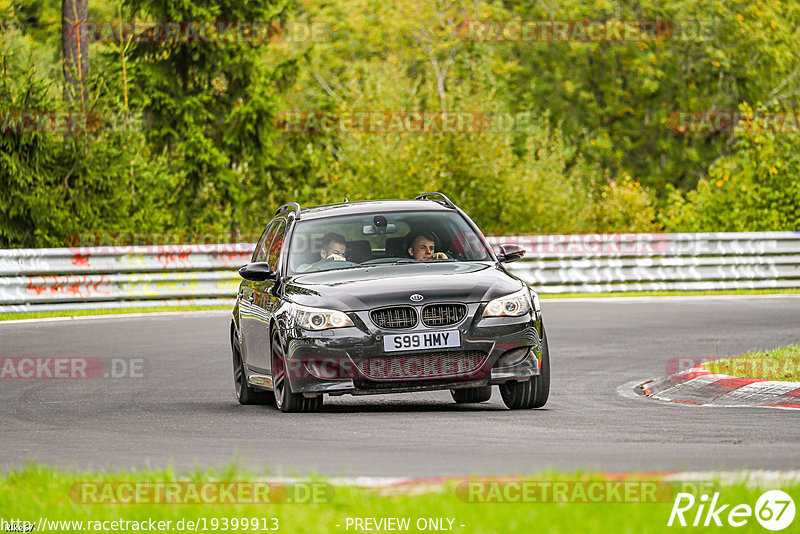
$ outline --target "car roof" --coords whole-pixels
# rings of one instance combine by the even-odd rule
[[[354,215],[403,211],[453,212],[454,210],[438,202],[429,200],[380,200],[378,201],[370,201],[350,202],[304,208],[301,209],[300,220],[307,220],[323,218],[338,215]]]

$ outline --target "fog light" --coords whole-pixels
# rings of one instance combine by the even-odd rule
[[[509,367],[520,363],[527,357],[530,351],[530,347],[521,347],[519,348],[513,349],[506,352],[501,356],[495,364],[494,367]]]
[[[339,375],[339,367],[335,362],[328,360],[324,360],[318,361],[314,360],[310,360],[304,363],[308,372],[316,378],[325,379],[330,379],[341,378]]]

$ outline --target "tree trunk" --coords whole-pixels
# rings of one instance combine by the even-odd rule
[[[89,68],[88,35],[84,26],[87,21],[88,11],[88,0],[62,0],[62,51],[63,71],[65,79],[64,100],[68,102],[80,102],[80,110],[84,113],[88,96],[86,91],[85,82]]]

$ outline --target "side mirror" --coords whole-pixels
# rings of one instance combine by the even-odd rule
[[[500,246],[497,255],[498,260],[503,263],[508,263],[516,261],[522,258],[526,251],[518,245],[514,244],[506,244]]]
[[[266,262],[254,262],[243,266],[239,269],[239,273],[242,278],[252,281],[256,281],[275,280],[277,277],[277,273],[271,269]]]

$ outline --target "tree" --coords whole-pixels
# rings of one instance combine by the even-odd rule
[[[612,179],[627,173],[663,193],[667,183],[684,190],[692,189],[713,162],[730,148],[732,139],[728,132],[711,131],[698,135],[684,135],[671,126],[669,118],[678,111],[736,110],[740,103],[779,99],[782,109],[797,109],[800,104],[799,78],[794,74],[800,53],[800,3],[741,0],[646,2],[631,0],[592,2],[569,0],[554,6],[526,0],[516,4],[515,15],[524,20],[598,21],[603,20],[659,22],[664,29],[655,39],[585,42],[527,42],[505,43],[506,58],[518,65],[509,93],[521,108],[547,108],[582,155],[607,169]]]
[[[277,63],[270,61],[269,43],[257,38],[239,40],[236,29],[228,39],[205,40],[196,38],[177,39],[154,39],[150,42],[134,40],[131,50],[132,99],[141,105],[147,117],[147,138],[152,145],[164,148],[172,163],[172,170],[184,177],[171,199],[176,209],[176,223],[185,229],[235,232],[263,224],[263,203],[259,208],[259,221],[250,222],[251,215],[243,213],[251,199],[279,185],[273,182],[276,161],[279,157],[272,125],[276,107],[276,98],[297,61],[291,58]],[[288,15],[288,2],[275,0],[244,2],[236,0],[217,0],[200,4],[162,0],[125,0],[131,20],[203,22],[225,21],[282,24]]]
[[[89,72],[89,63],[88,36],[85,30],[85,25],[88,19],[88,0],[62,0],[61,19],[63,72],[65,81],[64,94],[65,101],[70,102],[76,101],[80,103],[80,111],[85,112],[88,98],[85,82]]]

